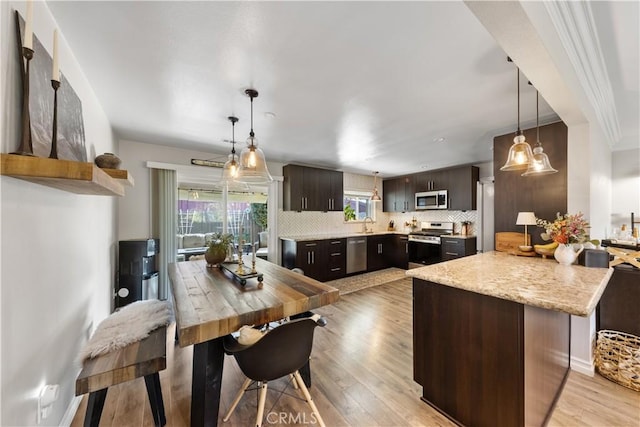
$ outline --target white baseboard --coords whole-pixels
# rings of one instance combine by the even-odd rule
[[[593,361],[588,361],[579,358],[571,357],[570,360],[570,368],[575,371],[588,376],[593,377],[595,373],[595,370]]]
[[[81,402],[83,395],[79,396],[75,396],[71,401],[67,409],[60,422],[60,427],[66,427],[70,426]]]

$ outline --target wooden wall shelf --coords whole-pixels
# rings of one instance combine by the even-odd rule
[[[112,178],[120,181],[122,185],[127,185],[133,187],[134,185],[134,180],[127,170],[117,169],[101,168],[106,173]]]
[[[78,194],[118,196],[124,196],[125,192],[122,183],[122,179],[133,186],[133,179],[129,177],[128,172],[117,170],[117,177],[112,177],[93,163],[25,156],[9,154],[0,154],[0,175],[5,175]],[[121,178],[125,172],[127,178]]]

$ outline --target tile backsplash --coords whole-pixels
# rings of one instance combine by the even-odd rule
[[[354,223],[345,223],[343,212],[296,212],[279,210],[278,219],[279,235],[284,236],[294,236],[315,234],[348,233],[361,231],[363,227],[362,222]],[[393,220],[395,224],[395,230],[399,232],[410,232],[411,228],[404,223],[410,223],[415,216],[418,224],[422,221],[445,221],[454,222],[455,232],[460,232],[462,221],[471,221],[471,233],[474,234],[477,220],[477,211],[462,211],[435,210],[403,213],[388,213],[380,211],[376,212],[376,221],[373,225],[373,230],[377,232],[387,230],[389,222]]]

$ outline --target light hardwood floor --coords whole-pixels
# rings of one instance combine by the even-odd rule
[[[337,304],[316,310],[329,320],[326,328],[317,328],[311,362],[312,384],[310,391],[327,426],[448,426],[452,423],[420,400],[420,387],[412,380],[412,293],[410,280],[402,280],[344,295]],[[593,378],[572,372],[550,421],[549,426],[640,426],[640,394],[597,376]],[[189,422],[192,349],[175,346],[169,337],[167,370],[160,373],[168,426],[188,426]],[[109,388],[100,426],[153,426],[143,379]],[[256,392],[245,395],[229,422],[223,423],[221,419],[242,382],[243,378],[232,358],[226,357],[219,426],[250,426],[255,420]],[[269,414],[263,425],[315,425],[305,402],[285,395],[278,400],[278,393],[271,390],[264,413]],[[86,408],[85,395],[71,426],[81,426]],[[274,383],[282,388],[286,381],[279,380]],[[168,328],[168,337],[173,336],[173,328]],[[274,422],[281,418],[285,422]]]

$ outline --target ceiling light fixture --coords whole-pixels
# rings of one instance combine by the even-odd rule
[[[377,184],[377,176],[379,172],[378,171],[374,171],[376,172],[373,172],[374,176],[374,186],[373,193],[370,199],[372,201],[380,201],[382,200],[378,193]]]
[[[536,88],[536,144],[533,150],[533,158],[526,172],[525,171],[521,176],[543,175],[557,173],[558,171],[551,166],[547,154],[543,152],[543,150],[539,135],[539,93]]]
[[[499,169],[502,171],[508,171],[526,169],[532,161],[533,155],[530,145],[526,142],[525,137],[520,127],[520,72],[518,67],[516,65],[517,75],[517,130],[516,135],[514,138],[514,144],[510,147],[507,162]],[[512,61],[509,57],[507,61],[512,62]]]
[[[238,175],[236,180],[243,183],[252,184],[259,184],[272,182],[273,180],[267,168],[265,157],[263,151],[258,146],[253,129],[253,99],[258,96],[258,92],[254,89],[246,89],[245,94],[250,97],[251,103],[251,130],[247,142],[247,146],[242,151],[240,155],[239,168]]]
[[[239,121],[238,117],[230,116],[229,115],[228,119],[232,124],[232,141],[231,139],[232,147],[231,154],[229,154],[228,159],[225,163],[223,167],[223,175],[222,180],[226,182],[232,181],[237,177],[239,164],[235,149],[235,123]]]

